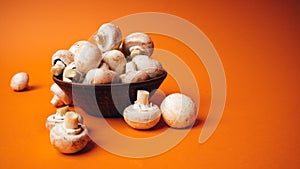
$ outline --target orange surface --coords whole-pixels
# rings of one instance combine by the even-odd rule
[[[1,56],[0,67],[1,72],[0,77],[1,115],[0,132],[1,136],[0,147],[0,168],[164,168],[278,168],[299,168],[300,164],[299,109],[299,52],[300,6],[298,1],[259,1],[255,2],[235,1],[156,1],[93,1],[89,0],[81,1],[0,1],[1,38],[0,45]],[[227,98],[225,110],[221,121],[217,129],[207,142],[200,144],[198,139],[210,105],[210,86],[207,74],[201,62],[190,59],[196,57],[186,46],[174,40],[152,34],[156,46],[171,51],[182,58],[195,74],[201,96],[198,122],[181,142],[169,151],[154,157],[138,159],[121,157],[108,152],[96,145],[91,145],[85,152],[74,155],[64,155],[57,152],[51,145],[49,141],[49,133],[45,127],[45,118],[56,110],[49,102],[52,96],[49,90],[52,80],[49,72],[51,55],[58,49],[67,48],[77,40],[88,38],[103,23],[134,13],[147,11],[162,12],[173,14],[185,19],[194,24],[205,33],[214,45],[222,60],[226,75],[227,85]],[[148,137],[160,133],[168,128],[162,123],[152,131],[136,131],[126,126],[122,119],[110,119],[109,123],[115,129],[127,135],[135,137]],[[19,71],[27,71],[30,76],[30,90],[23,92],[13,92],[9,87],[10,76]],[[163,84],[160,89],[167,94],[178,90],[174,79],[168,78]]]

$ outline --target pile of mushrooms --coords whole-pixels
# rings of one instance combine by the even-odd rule
[[[160,63],[151,57],[154,47],[153,41],[147,34],[140,32],[135,32],[130,34],[123,39],[122,38],[122,34],[120,28],[116,25],[112,23],[105,23],[99,27],[98,31],[95,33],[89,41],[83,40],[78,41],[71,46],[68,50],[64,49],[61,49],[55,52],[52,57],[52,63],[51,72],[53,76],[62,77],[62,81],[74,83],[93,84],[120,83],[131,83],[144,81],[161,75],[165,71]],[[51,103],[57,107],[72,104],[72,99],[68,98],[58,86],[52,86],[50,91],[54,94]]]

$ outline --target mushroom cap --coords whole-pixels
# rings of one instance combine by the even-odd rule
[[[103,54],[103,58],[102,60],[103,62],[108,64],[110,69],[116,72],[116,73],[121,74],[125,71],[126,59],[124,55],[121,51],[117,50],[111,50],[104,53]]]
[[[10,83],[10,87],[15,91],[20,91],[24,90],[28,87],[29,79],[29,75],[25,72],[18,72],[20,73],[16,73],[11,79]]]
[[[160,107],[162,112],[162,116],[164,120],[170,127],[177,128],[185,128],[190,126],[193,125],[197,117],[197,113],[196,106],[192,99],[189,97],[183,94],[179,93],[175,93],[167,96],[162,102]]]
[[[133,62],[136,64],[137,70],[142,70],[149,74],[150,77],[152,78],[157,76],[163,73],[164,71],[163,67],[162,66],[159,61],[156,60],[146,55],[137,55],[132,59],[132,63]]]
[[[101,51],[104,52],[114,49],[118,49],[122,41],[122,34],[120,28],[116,25],[112,23],[103,23],[99,28],[96,35],[93,36],[93,39],[98,46]]]
[[[145,106],[137,104],[133,104],[135,105],[131,105],[124,109],[123,115],[124,119],[128,125],[136,129],[149,129],[155,126],[159,121],[161,116],[161,112],[158,106],[156,105],[149,106]]]
[[[62,100],[64,104],[68,105],[72,103],[72,99],[59,87],[55,82],[50,88],[50,91],[55,95],[61,100]]]
[[[125,56],[129,56],[132,51],[135,50],[139,50],[143,53],[139,53],[141,54],[148,55],[146,56],[151,56],[153,52],[154,46],[152,39],[146,34],[141,32],[137,32],[129,34],[127,37],[126,37],[122,46],[123,48],[123,52],[127,55]]]
[[[92,69],[87,73],[85,78],[83,82],[85,84],[103,84],[108,83],[117,82],[119,81],[119,77],[118,77],[117,73],[111,70],[104,70],[100,68],[94,68],[96,69]]]
[[[101,62],[102,57],[102,53],[100,50],[96,45],[89,42],[88,42],[79,46],[78,51],[78,53],[76,54],[74,59],[75,65],[78,71],[84,74],[86,74],[90,69],[97,68]]]
[[[85,44],[89,42],[85,40],[81,40],[76,42],[69,48],[70,53],[71,51],[75,56],[79,53],[78,52],[80,46]]]
[[[66,129],[62,123],[59,124],[55,125],[50,132],[50,141],[53,146],[60,152],[68,154],[73,153],[79,152],[81,150],[87,145],[90,140],[90,139],[88,136],[88,131],[85,125],[79,124],[79,128],[80,126],[82,129],[80,133],[74,134],[68,134],[68,130],[73,130],[71,129]]]
[[[55,65],[56,62],[60,60],[61,61],[66,65],[68,65],[74,61],[74,54],[68,50],[63,49],[56,51],[52,56],[52,65]]]
[[[121,78],[122,83],[130,83],[141,82],[146,80],[150,78],[148,74],[144,71],[130,71],[124,74],[120,75],[120,80]]]

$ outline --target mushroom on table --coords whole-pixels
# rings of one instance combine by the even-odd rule
[[[18,72],[20,73],[16,73],[11,79],[10,83],[10,87],[15,91],[21,91],[25,90],[28,86],[29,80],[29,75],[25,72]]]

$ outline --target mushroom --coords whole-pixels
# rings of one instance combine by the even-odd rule
[[[74,61],[74,54],[68,50],[63,50],[63,49],[55,52],[52,56],[52,65],[51,70],[50,70],[53,75],[58,76],[63,72],[64,68],[72,62]]]
[[[66,106],[56,109],[56,113],[49,116],[48,117],[46,121],[46,128],[50,130],[57,124],[59,123],[63,123],[65,115],[69,110],[69,106]],[[77,114],[79,115],[79,122],[82,123],[83,123],[83,119],[81,115]]]
[[[164,120],[170,127],[177,128],[185,128],[190,126],[193,125],[197,117],[196,105],[195,104],[191,98],[183,94],[179,93],[175,93],[167,96],[162,102],[160,107],[162,112],[162,116]]]
[[[125,68],[125,72],[127,73],[131,71],[136,71],[137,70],[137,66],[134,62],[130,61],[126,63]]]
[[[65,118],[63,123],[56,124],[52,129],[50,132],[50,141],[53,146],[60,152],[62,153],[69,154],[78,152],[84,148],[88,143],[91,140],[88,136],[88,131],[85,125],[79,123],[79,116],[77,113],[73,112],[70,111],[65,114]]]
[[[120,75],[120,80],[121,78],[122,83],[130,83],[141,82],[146,80],[150,78],[148,74],[144,71],[130,71],[124,74]]]
[[[21,91],[26,90],[27,86],[28,88],[29,79],[29,75],[25,72],[18,72],[20,73],[16,73],[11,79],[10,83],[10,87],[15,91]]]
[[[78,53],[79,47],[89,42],[85,40],[81,40],[76,42],[69,48],[70,53],[71,52],[76,56]]]
[[[118,49],[122,41],[122,34],[120,28],[112,23],[106,23],[102,25],[101,25],[98,30],[97,32],[92,38],[98,46],[101,51],[104,52],[114,49]]]
[[[111,50],[104,53],[103,54],[103,62],[108,64],[109,68],[114,71],[118,74],[122,74],[125,71],[126,59],[124,55],[121,51],[117,50]]]
[[[144,90],[138,90],[137,93],[137,99],[133,105],[131,105],[124,109],[123,116],[126,123],[133,128],[138,129],[149,129],[155,126],[159,121],[161,116],[161,112],[158,106],[151,103],[149,103],[149,92]]]
[[[107,83],[118,82],[119,80],[119,78],[116,72],[103,68],[94,68],[96,69],[92,69],[87,73],[83,82],[85,84],[103,84]]]
[[[155,77],[163,73],[164,71],[164,70],[161,64],[156,60],[146,55],[136,55],[132,60],[136,65],[137,66],[137,70],[142,70],[146,72],[150,77],[151,78]]]
[[[102,53],[96,45],[89,42],[86,42],[78,47],[78,52],[75,56],[74,60],[76,69],[81,73],[84,74],[86,74],[90,69],[97,68],[101,62],[102,57]]]
[[[123,51],[126,55],[126,57],[132,58],[136,56],[137,55],[141,55],[141,54],[149,56],[151,56],[153,52],[154,45],[152,40],[147,34],[139,32],[135,32],[127,36],[124,41],[122,45]]]
[[[63,81],[70,82],[77,82],[79,83],[83,81],[83,77],[82,73],[81,73],[76,69],[75,64],[73,61],[72,63],[67,66],[64,70],[63,75]]]
[[[72,99],[55,83],[50,87],[50,90],[53,94],[54,95],[51,101],[52,104],[57,107],[57,106],[61,105],[57,103],[63,102],[66,105],[68,105],[72,103]]]

